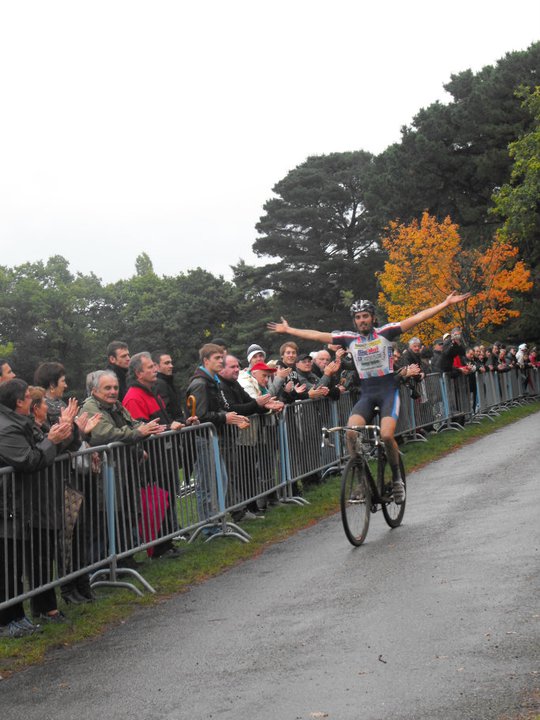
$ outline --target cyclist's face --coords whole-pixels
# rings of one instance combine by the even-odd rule
[[[355,313],[354,317],[354,321],[356,328],[360,333],[364,333],[368,332],[372,329],[373,325],[373,317],[370,312],[365,311]]]

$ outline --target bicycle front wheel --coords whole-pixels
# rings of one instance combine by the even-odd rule
[[[371,504],[371,487],[368,480],[364,461],[357,458],[351,458],[347,463],[342,474],[341,493],[341,514],[344,531],[350,543],[358,547],[363,543],[367,535],[370,520]]]
[[[381,506],[384,518],[388,525],[392,528],[398,527],[402,522],[405,511],[406,500],[401,504],[397,505],[392,499],[388,502],[383,502]],[[384,481],[384,486],[391,488],[392,482],[392,475],[391,468],[385,455],[380,461],[383,467],[382,474]],[[406,477],[402,458],[400,457],[399,461],[401,477],[406,488]]]

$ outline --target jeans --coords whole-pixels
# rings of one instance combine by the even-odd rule
[[[212,441],[207,438],[197,437],[195,441],[197,453],[197,458],[194,468],[194,477],[196,485],[196,497],[199,520],[207,519],[211,516],[218,513],[220,509],[218,499],[218,486],[217,477],[213,470],[214,466],[213,447]],[[228,478],[225,464],[221,454],[219,457],[224,500],[226,499],[228,482]]]

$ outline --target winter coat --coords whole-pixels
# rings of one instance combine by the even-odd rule
[[[57,455],[57,447],[47,437],[37,439],[34,433],[32,418],[21,415],[0,404],[0,467],[12,467],[16,471],[12,482],[12,475],[0,475],[0,537],[22,537],[32,516],[31,506],[32,486],[44,479],[38,471],[52,465]]]
[[[190,380],[186,393],[186,397],[193,395],[196,400],[196,414],[202,424],[208,422],[213,423],[218,430],[226,424],[226,414],[231,411],[230,405],[223,391],[220,381],[213,378],[199,366]]]

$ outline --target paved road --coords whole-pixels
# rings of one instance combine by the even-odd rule
[[[327,717],[331,720],[436,720],[493,719],[518,707],[523,694],[540,686],[539,642],[540,638],[539,568],[540,526],[536,503],[540,501],[538,450],[540,412],[456,452],[410,477],[408,506],[403,527],[390,532],[379,514],[373,517],[367,543],[355,550],[345,540],[337,515],[269,549],[262,555],[154,609],[144,611],[92,643],[57,653],[45,663],[0,684],[0,715],[2,719],[81,720],[88,718],[163,720],[294,720]]]

